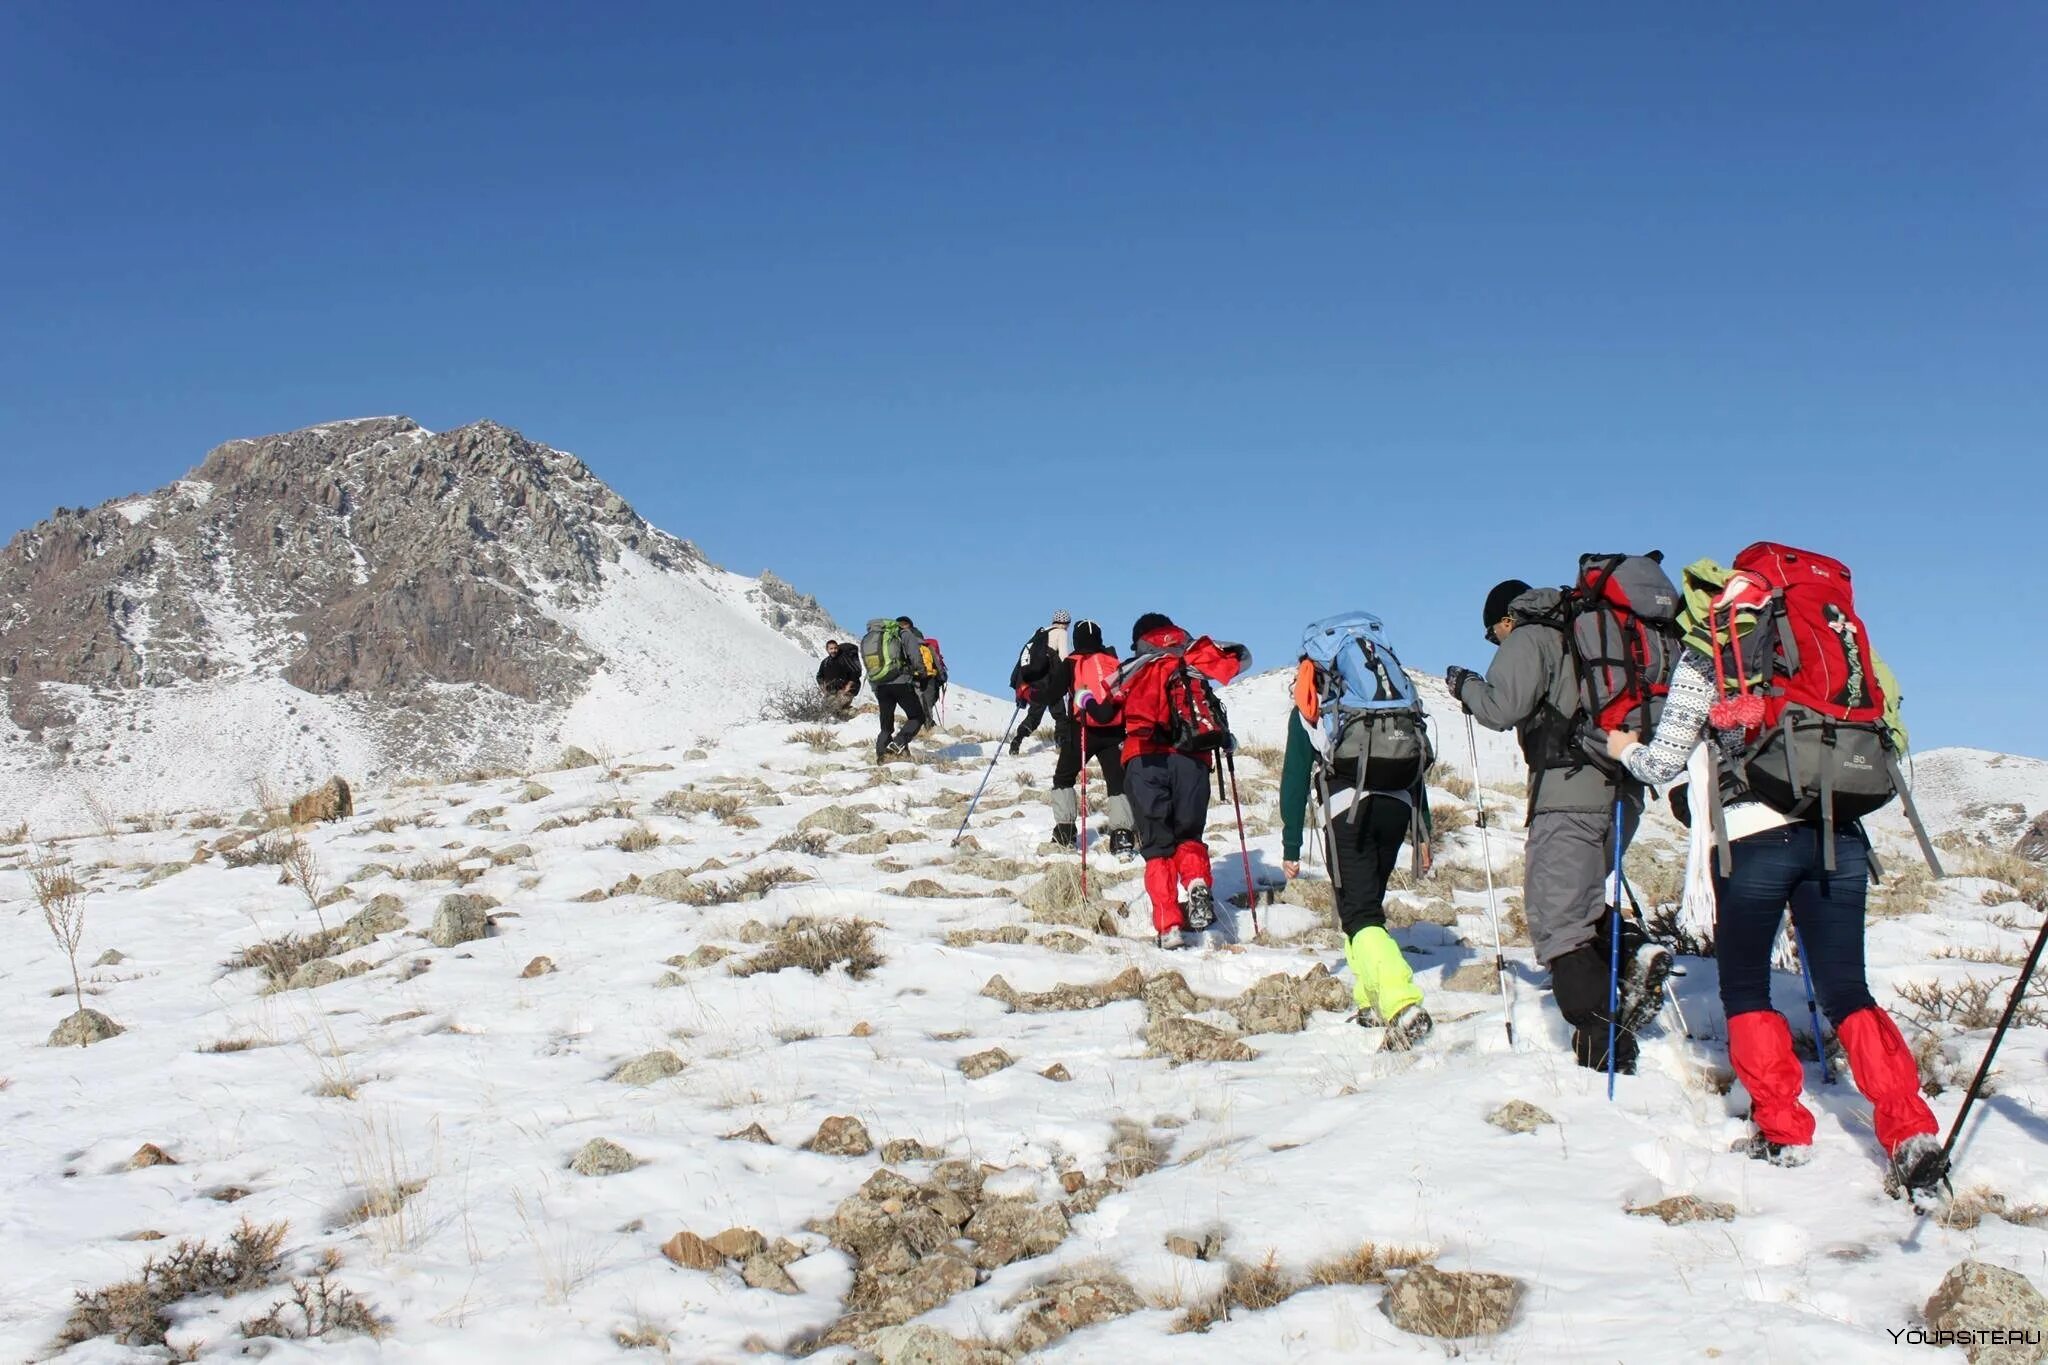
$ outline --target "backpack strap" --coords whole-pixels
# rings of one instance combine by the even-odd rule
[[[1706,811],[1717,853],[1719,872],[1724,879],[1732,876],[1732,849],[1728,834],[1721,794],[1721,763],[1713,741],[1710,737],[1706,745],[1710,760],[1710,772],[1704,797]]]
[[[1895,754],[1889,745],[1881,746],[1888,773],[1895,789],[1901,796],[1903,807],[1931,871],[1937,879],[1946,877],[1912,796],[1910,788],[1904,779]]]

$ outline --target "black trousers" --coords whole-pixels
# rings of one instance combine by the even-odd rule
[[[1099,762],[1109,796],[1113,798],[1123,794],[1125,786],[1125,768],[1120,754],[1125,736],[1121,728],[1088,727],[1071,720],[1056,720],[1055,733],[1058,749],[1052,784],[1055,790],[1075,787],[1088,760]]]
[[[1205,832],[1211,786],[1210,770],[1194,758],[1178,753],[1139,755],[1126,768],[1126,781],[1134,816],[1141,855],[1148,860],[1171,857],[1182,843],[1201,843]]]
[[[915,684],[906,680],[875,684],[874,692],[879,708],[880,739],[907,745],[922,728],[927,718],[923,701]],[[904,715],[903,727],[892,734],[899,706]]]
[[[1336,903],[1341,928],[1347,940],[1366,928],[1385,925],[1384,895],[1413,818],[1413,807],[1396,796],[1369,795],[1333,820],[1329,833],[1336,876]]]
[[[1048,709],[1048,703],[1034,701],[1029,704],[1021,723],[1015,732],[1014,738],[1020,740],[1033,734],[1043,719]]]

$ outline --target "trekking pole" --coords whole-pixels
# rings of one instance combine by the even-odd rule
[[[1608,1100],[1614,1100],[1617,1074],[1618,997],[1620,961],[1621,926],[1620,894],[1611,897],[1610,984],[1608,1002],[1607,1037],[1608,1041],[1607,1064]],[[1625,808],[1621,799],[1615,801],[1614,838],[1614,876],[1618,887],[1622,879],[1622,834]]]
[[[1822,1026],[1812,974],[1803,941],[1795,923],[1790,928],[1796,953],[1800,963],[1813,1032],[1816,1053],[1823,1069],[1824,1084],[1833,1084],[1834,1076],[1822,1032]]]
[[[999,740],[979,786],[965,813],[961,824],[950,846],[957,847],[964,835],[968,824],[1007,743],[1009,736],[1024,708],[1020,701],[1005,727],[1003,738]]]
[[[1240,841],[1241,856],[1246,889],[1245,893],[1253,924],[1255,939],[1262,933],[1259,922],[1257,889],[1253,880],[1237,779],[1235,775],[1233,750],[1227,745],[1223,749],[1225,764],[1228,770],[1232,799]]]
[[[1987,1076],[1996,1052],[2014,1018],[2048,942],[2048,895],[2037,892],[2024,897],[2030,906],[2044,915],[2042,928],[2016,981],[2006,1007],[1978,1069],[1966,1092],[1964,1101],[1953,1123],[1943,1147],[1944,1158],[1951,1154],[1967,1116]]]
[[[1474,721],[1468,712],[1465,719],[1472,773],[1473,791],[1476,810],[1475,821],[1479,829],[1485,868],[1488,908],[1495,942],[1497,984],[1502,1000],[1504,1026],[1511,1051],[1515,1046],[1515,1037],[1510,980],[1505,961],[1491,860],[1488,822],[1483,786],[1480,780]]]

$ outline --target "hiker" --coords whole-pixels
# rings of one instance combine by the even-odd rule
[[[1027,708],[1023,719],[1012,738],[1010,751],[1013,756],[1019,753],[1023,740],[1034,733],[1049,710],[1054,710],[1065,695],[1049,686],[1052,672],[1070,653],[1069,631],[1070,615],[1066,610],[1056,610],[1049,626],[1039,628],[1021,651],[1011,676],[1011,684],[1021,707]]]
[[[818,668],[816,675],[817,686],[822,692],[845,708],[850,708],[859,694],[862,671],[853,644],[827,640],[825,655]]]
[[[920,651],[926,679],[920,684],[919,693],[928,720],[936,726],[944,692],[949,680],[941,648],[937,639],[926,637],[921,640]]]
[[[1432,760],[1426,718],[1411,682],[1385,640],[1380,621],[1365,613],[1351,613],[1312,624],[1307,630],[1294,686],[1280,790],[1283,871],[1290,880],[1300,876],[1304,820],[1312,788],[1353,985],[1357,1024],[1385,1028],[1385,1046],[1404,1051],[1428,1035],[1432,1022],[1405,956],[1386,928],[1384,896],[1404,841],[1413,838],[1418,858],[1428,853],[1428,819],[1425,775]]]
[[[1614,1028],[1609,1028],[1610,920],[1607,889],[1612,869],[1636,831],[1645,795],[1640,780],[1607,761],[1596,763],[1586,746],[1587,703],[1575,657],[1573,605],[1564,589],[1536,588],[1513,578],[1495,586],[1482,608],[1485,639],[1498,648],[1485,676],[1454,666],[1445,675],[1452,696],[1477,723],[1495,731],[1516,730],[1530,772],[1523,906],[1535,955],[1550,971],[1554,1002],[1574,1031],[1574,1057],[1584,1067],[1633,1075],[1638,1053],[1636,1034],[1660,1009],[1663,983],[1673,961],[1670,951],[1652,942],[1632,918],[1624,917]],[[1610,1032],[1615,1035],[1614,1057],[1608,1057]]]
[[[1922,1195],[1946,1183],[1947,1166],[1934,1115],[1921,1096],[1918,1063],[1892,1018],[1873,1000],[1865,974],[1864,918],[1872,861],[1869,838],[1851,811],[1867,812],[1905,790],[1892,755],[1906,750],[1897,686],[1869,645],[1850,595],[1848,571],[1830,559],[1774,545],[1758,545],[1738,556],[1733,573],[1706,560],[1687,568],[1682,650],[1662,717],[1648,743],[1630,730],[1609,733],[1608,751],[1639,782],[1662,785],[1683,775],[1697,746],[1710,745],[1693,781],[1674,789],[1674,804],[1695,828],[1694,856],[1715,856],[1716,953],[1731,1065],[1751,1097],[1755,1132],[1735,1149],[1777,1165],[1800,1165],[1810,1158],[1816,1121],[1801,1099],[1803,1072],[1786,1018],[1773,1007],[1770,985],[1773,948],[1788,910],[1812,989],[1847,1053],[1855,1084],[1873,1105],[1875,1134],[1889,1159],[1892,1189]],[[1890,770],[1882,785],[1854,790],[1871,769]]]
[[[921,646],[924,638],[908,616],[893,619],[879,618],[869,622],[860,647],[864,668],[879,707],[879,732],[875,745],[876,761],[908,756],[910,743],[928,719],[921,692],[928,680]],[[894,728],[899,707],[904,717],[901,729]]]
[[[1125,793],[1125,768],[1121,753],[1126,735],[1121,705],[1114,699],[1112,683],[1120,665],[1114,649],[1104,645],[1100,624],[1085,619],[1072,627],[1072,652],[1054,668],[1049,685],[1056,693],[1055,734],[1058,750],[1051,791],[1054,816],[1053,843],[1062,847],[1076,847],[1079,838],[1076,781],[1084,781],[1088,761],[1099,762],[1108,794],[1107,824],[1112,855],[1128,858],[1136,848],[1130,800]]]
[[[1123,706],[1125,786],[1135,820],[1159,948],[1183,947],[1182,930],[1203,933],[1215,923],[1212,865],[1204,839],[1214,751],[1231,743],[1225,717],[1210,684],[1226,684],[1250,664],[1250,652],[1240,645],[1192,638],[1162,613],[1148,613],[1137,619],[1132,631],[1132,656],[1118,673],[1112,690]],[[1178,895],[1184,887],[1187,896],[1184,912]]]

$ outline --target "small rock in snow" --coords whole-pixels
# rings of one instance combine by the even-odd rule
[[[823,1154],[845,1156],[864,1156],[873,1151],[873,1143],[865,1127],[858,1118],[850,1116],[835,1116],[825,1119],[811,1139],[803,1144],[803,1149]]]
[[[179,1164],[159,1146],[153,1143],[143,1143],[126,1164],[126,1169],[133,1170],[162,1165],[174,1165]]]
[[[533,958],[520,972],[521,979],[531,979],[557,972],[557,967],[549,956],[541,955]]]
[[[601,1177],[629,1172],[641,1164],[626,1149],[606,1139],[594,1137],[571,1160],[571,1169],[579,1174],[590,1177]]]
[[[85,1046],[117,1036],[126,1031],[108,1016],[94,1009],[86,1008],[67,1016],[49,1035],[47,1045],[52,1047]]]
[[[663,1255],[671,1261],[687,1268],[705,1271],[716,1270],[724,1264],[725,1258],[704,1239],[684,1229],[674,1235],[662,1248]]]
[[[1510,1276],[1471,1272],[1443,1271],[1425,1263],[1408,1271],[1382,1296],[1381,1309],[1395,1326],[1413,1334],[1450,1339],[1497,1334],[1511,1325],[1525,1286]]]
[[[1656,1203],[1626,1210],[1631,1216],[1658,1217],[1669,1226],[1705,1221],[1733,1221],[1737,1212],[1733,1206],[1722,1202],[1702,1199],[1689,1193],[1669,1197]]]
[[[1510,1133],[1518,1134],[1535,1132],[1541,1126],[1556,1122],[1551,1115],[1539,1107],[1519,1099],[1513,1099],[1497,1108],[1487,1116],[1487,1122]]]
[[[979,1079],[1008,1068],[1014,1064],[1014,1059],[999,1046],[970,1055],[959,1062],[959,1070],[969,1079]]]
[[[654,1050],[624,1063],[611,1073],[610,1079],[622,1084],[633,1085],[647,1085],[676,1074],[684,1069],[684,1062],[669,1050]]]

